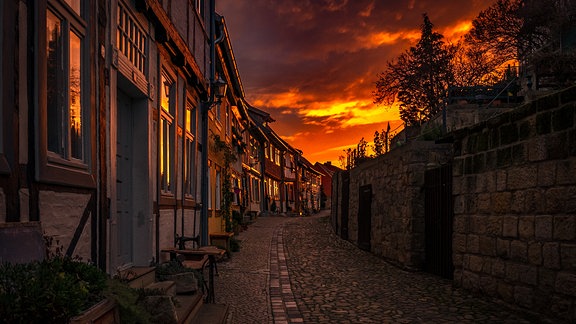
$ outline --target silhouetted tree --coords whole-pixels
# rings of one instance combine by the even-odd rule
[[[374,144],[373,149],[375,156],[379,156],[383,154],[384,154],[384,145],[383,138],[384,132],[382,132],[382,134],[377,131],[375,131],[374,136]]]
[[[496,59],[501,66],[512,60],[517,60],[534,67],[538,70],[547,70],[546,73],[551,74],[561,81],[571,78],[571,74],[576,73],[575,56],[571,53],[567,53],[564,49],[566,45],[564,39],[567,34],[574,33],[576,25],[574,18],[576,11],[576,2],[572,0],[499,0],[474,18],[472,28],[465,38],[468,46],[479,52]]]
[[[518,16],[518,11],[521,5],[521,0],[499,0],[479,14],[472,22],[472,28],[465,37],[466,41],[478,51],[483,52],[490,56],[494,57],[502,63],[518,58],[518,50],[520,47],[520,30],[522,26],[522,19]]]
[[[374,155],[375,157],[380,156],[388,152],[389,150],[389,145],[390,127],[390,123],[388,123],[387,128],[385,131],[383,128],[381,132],[375,131],[374,138],[374,143],[373,147]]]
[[[362,137],[357,145],[355,160],[355,165],[357,165],[362,162],[368,159],[369,158],[367,154],[367,149],[369,146],[367,141]]]
[[[400,104],[400,116],[402,120],[411,125],[420,124],[438,113],[446,104],[447,93],[449,85],[453,82],[453,72],[450,63],[454,55],[454,47],[445,43],[441,34],[433,31],[433,25],[424,13],[421,28],[421,37],[417,44],[402,54],[394,61],[388,62],[386,70],[379,75],[374,93],[374,102],[378,104],[390,105],[397,100]]]
[[[371,158],[367,154],[367,150],[369,146],[367,141],[362,137],[355,149],[349,148],[342,151],[346,154],[339,156],[339,160],[342,168],[349,170]]]
[[[492,85],[502,80],[505,71],[502,67],[503,63],[501,59],[487,51],[483,47],[470,44],[465,41],[459,41],[455,47],[455,54],[451,63],[454,76],[452,86],[464,87],[474,85]]]

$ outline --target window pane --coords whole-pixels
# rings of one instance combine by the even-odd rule
[[[63,115],[64,111],[62,106],[64,101],[62,92],[63,64],[63,42],[61,29],[63,23],[52,12],[47,11],[46,15],[47,39],[46,37],[47,49],[47,124],[48,134],[47,138],[48,144],[48,150],[63,155],[64,153],[64,139],[61,131],[65,119]]]
[[[160,146],[161,144],[160,152],[161,183],[161,187],[162,191],[167,192],[172,192],[172,186],[171,161],[171,153],[170,133],[171,125],[167,120],[161,119],[161,133]]]
[[[166,187],[165,174],[165,163],[164,159],[165,155],[165,150],[166,144],[165,146],[164,140],[165,136],[164,131],[165,120],[160,118],[160,175],[161,179],[160,180],[160,184],[162,191],[164,191]]]
[[[194,142],[190,138],[186,138],[186,156],[185,169],[186,167],[185,174],[185,194],[192,194],[193,176],[193,172],[195,164],[193,159],[194,155],[193,156]]]
[[[220,210],[221,206],[221,172],[217,170],[216,175],[215,184],[216,188],[215,197],[215,205],[217,210]]]
[[[82,117],[82,96],[81,61],[81,40],[77,35],[70,31],[69,74],[69,107],[70,129],[70,135],[71,157],[78,159],[83,159],[83,140]]]
[[[191,132],[191,110],[189,105],[186,110],[186,131]]]
[[[171,107],[174,104],[171,96],[173,91],[174,86],[174,82],[167,76],[163,73],[162,72],[161,87],[160,91],[161,93],[161,106],[163,110],[169,113],[173,113]]]

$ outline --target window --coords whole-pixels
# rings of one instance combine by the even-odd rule
[[[221,208],[221,174],[220,170],[217,170],[216,173],[215,185],[216,189],[215,196],[215,202],[216,210],[220,210]]]
[[[144,73],[146,60],[145,48],[146,42],[146,35],[136,23],[134,19],[119,1],[118,5],[117,44],[118,50],[142,73]]]
[[[161,95],[160,101],[161,105],[160,114],[160,167],[161,179],[160,184],[162,193],[169,194],[174,194],[174,146],[175,128],[174,124],[175,106],[175,100],[176,84],[167,72],[163,71],[161,75],[161,85],[160,89]]]
[[[231,113],[231,108],[230,104],[226,103],[225,110],[225,124],[226,134],[227,136],[231,136]]]
[[[185,181],[184,190],[185,194],[189,195],[193,194],[194,175],[195,165],[195,147],[194,136],[196,125],[196,111],[191,100],[188,100],[186,106],[185,127],[186,131],[185,140],[185,159],[184,163]]]
[[[203,0],[195,0],[195,4],[196,8],[197,11],[200,16],[200,17],[204,17],[204,10],[205,12],[204,5],[205,1]]]
[[[273,180],[273,193],[274,199],[278,200],[279,198],[279,185],[278,181]]]
[[[275,149],[274,152],[274,160],[275,164],[280,165],[280,151],[279,149]]]
[[[258,160],[259,155],[258,148],[258,143],[255,139],[251,139],[250,142],[250,155],[253,159],[254,160]]]
[[[295,201],[294,200],[294,188],[293,184],[289,184],[288,186],[287,195],[287,200],[291,202]]]
[[[269,179],[271,180],[266,181],[267,186],[267,195],[271,197],[269,198],[274,198],[274,191],[273,180]]]
[[[46,12],[46,77],[47,149],[55,156],[65,160],[86,162],[87,130],[88,108],[86,79],[86,69],[88,65],[84,60],[86,50],[85,31],[85,22],[80,15],[80,1],[67,1],[74,13],[64,9],[66,5],[53,1]]]
[[[96,161],[96,133],[94,117],[96,108],[95,84],[90,76],[96,74],[96,56],[89,53],[96,53],[95,44],[89,37],[95,33],[88,32],[90,28],[95,30],[94,17],[89,10],[91,1],[69,0],[43,0],[34,2],[34,16],[37,22],[34,26],[35,43],[31,53],[34,53],[34,80],[33,97],[35,121],[35,135],[38,140],[36,170],[39,181],[93,189],[96,185],[95,169]]]
[[[211,166],[209,164],[208,169],[207,179],[208,185],[208,195],[207,199],[208,203],[208,209],[212,210],[213,208],[212,196],[213,196],[212,192],[213,188],[212,183]],[[209,216],[211,215],[209,212]]]
[[[260,200],[260,184],[259,179],[255,178],[252,178],[251,194],[253,203],[254,202],[259,202]]]
[[[233,193],[233,202],[232,200],[233,205],[237,205],[240,203],[241,199],[240,195],[241,193],[240,181],[237,177],[233,176],[232,177],[232,183],[233,189],[232,187]]]
[[[220,122],[221,122],[221,107],[223,103],[222,102],[220,103],[215,104],[214,109],[215,118]]]

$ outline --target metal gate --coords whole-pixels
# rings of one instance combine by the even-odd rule
[[[372,212],[371,214],[372,196],[372,185],[365,185],[360,187],[359,194],[358,224],[358,244],[359,248],[370,252],[371,246],[371,220]]]
[[[449,279],[453,278],[452,246],[453,218],[452,183],[452,165],[448,164],[441,167],[425,171],[425,224],[426,258],[425,269],[426,271]]]

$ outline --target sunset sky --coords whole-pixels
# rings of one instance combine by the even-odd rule
[[[400,125],[397,108],[386,109],[371,102],[378,73],[385,69],[386,63],[417,42],[423,13],[427,13],[436,30],[454,42],[470,28],[472,19],[495,0],[408,0],[216,0],[216,10],[225,18],[247,101],[254,106],[270,113],[276,121],[271,125],[278,134],[293,146],[302,150],[305,157],[313,163],[330,161],[340,167],[338,159],[346,148],[357,144],[362,137],[371,143],[375,131],[385,129],[389,121],[393,130]]]

